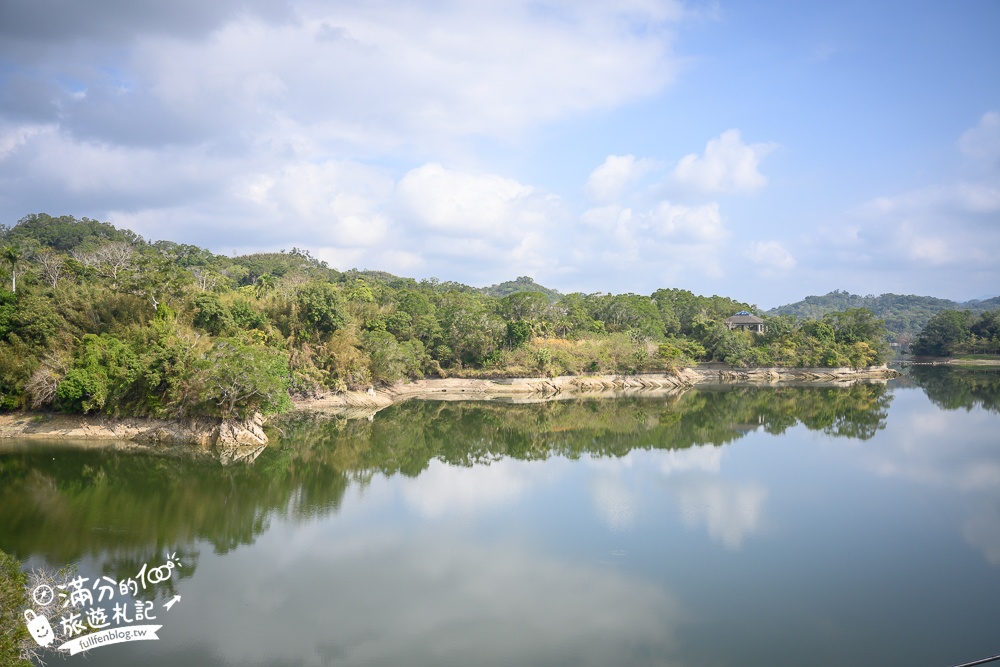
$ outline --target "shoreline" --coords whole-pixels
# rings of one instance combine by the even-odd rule
[[[536,402],[585,398],[608,398],[633,395],[652,396],[676,395],[700,385],[727,385],[784,386],[797,384],[835,386],[847,386],[859,382],[883,382],[900,374],[886,366],[862,369],[840,368],[683,368],[674,373],[652,373],[632,375],[601,375],[495,379],[433,378],[398,384],[375,390],[345,392],[293,401],[293,412],[312,411],[338,414],[348,418],[370,418],[381,409],[406,400],[496,400],[512,402]],[[210,452],[224,464],[254,460],[269,443],[264,428],[266,422],[259,414],[245,421],[201,419],[116,418],[103,415],[73,415],[50,413],[17,412],[0,414],[0,441],[25,440],[73,442],[88,445],[113,445],[128,449],[161,449],[185,445],[204,452]]]
[[[473,379],[459,378],[435,378],[402,383],[376,390],[346,392],[293,400],[294,410],[343,411],[349,412],[367,408],[379,409],[410,399],[459,400],[510,400],[516,402],[531,402],[601,396],[674,394],[700,385],[713,384],[781,385],[798,384],[821,384],[835,386],[846,386],[861,381],[884,381],[898,376],[899,372],[884,365],[862,369],[840,368],[787,368],[777,367],[742,369],[728,367],[710,368],[685,368],[673,373],[651,373],[628,375],[557,376],[550,378]]]
[[[904,361],[899,363],[906,365],[927,365],[972,366],[1000,366],[1000,359],[973,359],[949,358],[924,358]]]

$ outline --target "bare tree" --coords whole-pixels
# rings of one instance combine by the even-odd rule
[[[132,246],[125,242],[109,242],[90,252],[82,253],[74,253],[74,257],[85,266],[95,269],[101,276],[111,279],[113,287],[117,287],[119,279],[123,273],[132,267],[135,252]]]
[[[26,384],[25,391],[30,398],[30,409],[37,409],[50,404],[55,400],[58,385],[65,377],[69,370],[71,359],[69,354],[64,351],[52,351],[45,356]]]
[[[197,284],[202,291],[211,291],[218,284],[221,277],[219,274],[203,267],[190,267],[189,271],[195,278]]]
[[[43,278],[54,288],[57,286],[58,282],[64,275],[65,258],[49,248],[43,248],[34,254],[33,258],[40,268]]]

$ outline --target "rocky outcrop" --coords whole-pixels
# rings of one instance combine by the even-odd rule
[[[256,459],[268,444],[268,439],[263,430],[263,419],[259,412],[252,417],[243,421],[223,420],[213,432],[213,439],[212,446],[216,450],[220,461],[225,465],[240,461],[251,462]]]
[[[262,428],[263,418],[259,413],[246,420],[195,419],[175,420],[144,418],[115,418],[104,416],[81,416],[50,414],[17,414],[0,415],[0,438],[71,441],[117,441],[135,443],[152,448],[180,445],[192,446],[210,452],[224,464],[255,459],[267,445],[268,439]]]

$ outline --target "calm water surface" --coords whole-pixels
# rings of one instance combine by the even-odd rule
[[[371,421],[312,416],[285,423],[284,438],[249,466],[222,467],[211,460],[21,443],[0,452],[0,547],[35,566],[75,564],[81,576],[121,579],[175,551],[183,566],[154,590],[160,640],[102,647],[69,659],[67,665],[661,665],[693,666],[885,665],[942,667],[1000,652],[1000,372],[921,368],[899,382],[846,388],[714,388],[676,396],[530,404],[410,402],[380,411]],[[183,598],[168,611],[161,605],[176,594]]]

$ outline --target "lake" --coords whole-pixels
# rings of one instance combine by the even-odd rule
[[[281,437],[252,464],[224,467],[206,457],[13,442],[0,453],[0,547],[36,568],[72,565],[96,598],[100,581],[121,582],[157,568],[160,582],[116,598],[155,617],[159,639],[97,647],[67,660],[66,665],[266,665],[652,665],[703,666],[850,665],[943,667],[1000,653],[1000,371],[915,367],[900,380],[847,387],[703,387],[676,395],[535,403],[407,401],[362,420],[299,414],[280,423]]]

